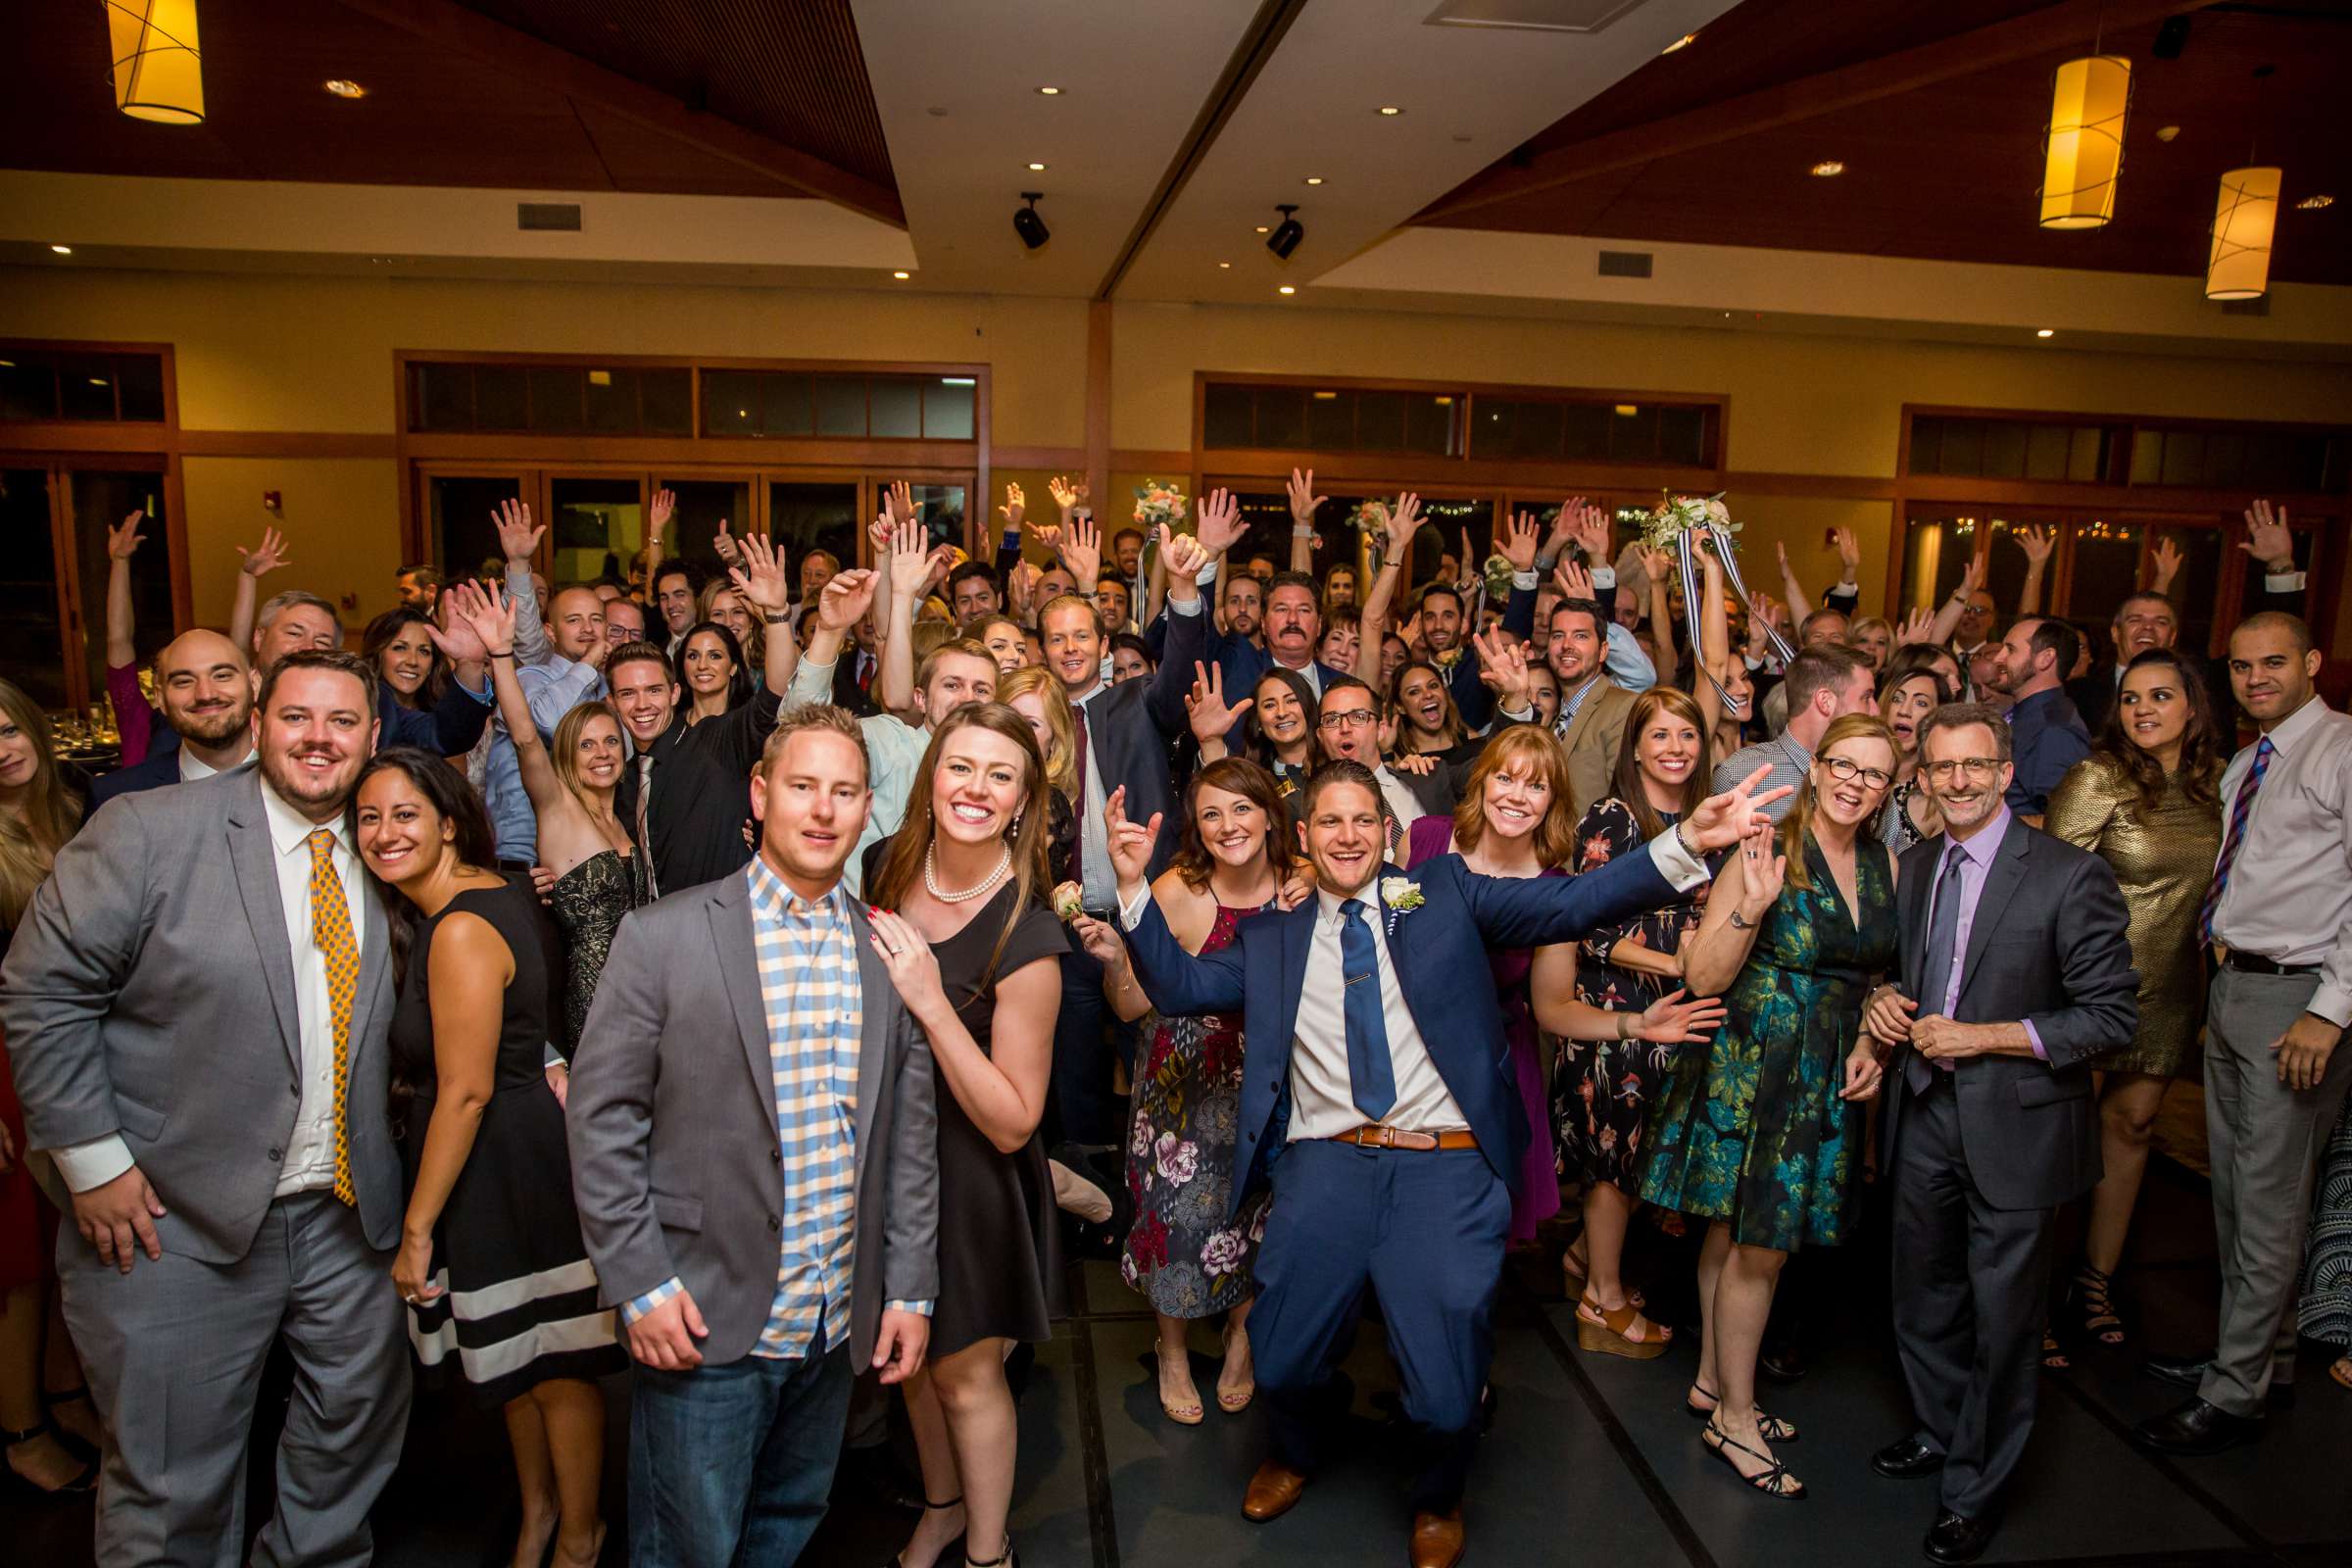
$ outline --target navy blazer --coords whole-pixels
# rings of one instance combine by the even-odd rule
[[[178,784],[180,780],[178,748],[174,746],[167,750],[153,753],[140,762],[115,770],[97,778],[91,786],[91,803],[93,809],[118,797]]]
[[[1173,855],[1181,805],[1169,760],[1169,741],[1190,731],[1185,700],[1193,684],[1193,663],[1202,657],[1202,637],[1208,618],[1204,601],[1198,614],[1170,613],[1166,656],[1152,676],[1102,687],[1081,710],[1090,755],[1102,779],[1105,795],[1125,787],[1124,813],[1135,823],[1147,822],[1154,812],[1163,815],[1163,825],[1152,851],[1151,875],[1157,877]],[[1082,811],[1085,802],[1072,803]]]
[[[1591,871],[1562,877],[1494,878],[1469,872],[1459,855],[1443,855],[1409,873],[1384,865],[1380,878],[1405,876],[1421,888],[1425,903],[1407,913],[1381,913],[1400,991],[1438,1072],[1465,1116],[1490,1166],[1506,1185],[1516,1181],[1529,1135],[1488,956],[1490,948],[1532,948],[1572,940],[1672,902],[1677,894],[1646,853],[1617,858]],[[1143,989],[1160,1012],[1174,1016],[1243,1011],[1246,1048],[1238,1150],[1250,1178],[1233,1183],[1229,1213],[1238,1213],[1245,1194],[1287,1143],[1291,1055],[1319,897],[1288,912],[1269,912],[1242,921],[1232,947],[1197,956],[1178,945],[1152,900],[1127,940]],[[1378,904],[1377,882],[1363,897]]]

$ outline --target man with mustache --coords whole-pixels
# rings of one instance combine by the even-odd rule
[[[393,987],[389,925],[352,846],[346,806],[378,734],[374,670],[342,651],[299,651],[277,661],[264,679],[252,724],[259,765],[123,798],[98,813],[62,852],[16,937],[0,979],[0,1008],[32,1148],[49,1152],[74,1227],[57,1248],[63,1303],[106,1431],[95,1551],[100,1563],[220,1563],[245,1559],[243,1509],[249,1437],[264,1364],[281,1339],[292,1351],[297,1387],[276,1455],[276,1508],[250,1550],[254,1562],[365,1563],[371,1552],[368,1513],[398,1460],[410,1402],[411,1371],[399,1298],[387,1277],[403,1218],[401,1166],[387,1112]]]
[[[94,807],[120,797],[204,778],[238,766],[254,758],[251,719],[257,686],[254,673],[242,651],[225,636],[201,628],[178,636],[156,657],[155,679],[165,720],[180,744],[97,779],[91,792]]]

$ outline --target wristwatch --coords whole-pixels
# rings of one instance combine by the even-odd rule
[[[1755,929],[1755,925],[1744,918],[1738,908],[1734,907],[1730,915],[1730,922],[1736,929],[1746,930]]]
[[[781,624],[789,622],[793,617],[789,612],[762,612],[762,620],[768,624]]]

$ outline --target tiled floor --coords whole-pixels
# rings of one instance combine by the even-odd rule
[[[1648,1364],[1579,1353],[1566,1302],[1543,1299],[1541,1265],[1510,1282],[1501,1304],[1494,1381],[1502,1398],[1467,1501],[1472,1563],[1827,1568],[1917,1562],[1934,1492],[1875,1479],[1866,1455],[1909,1424],[1899,1379],[1886,1347],[1882,1261],[1862,1250],[1811,1263],[1812,1371],[1769,1401],[1805,1434],[1784,1453],[1813,1494],[1798,1508],[1748,1495],[1701,1450],[1678,1404],[1695,1354],[1687,1345]],[[1394,1385],[1376,1322],[1366,1324],[1348,1365],[1357,1393],[1338,1460],[1285,1519],[1256,1527],[1237,1512],[1244,1484],[1264,1450],[1256,1412],[1179,1429],[1159,1415],[1148,1364],[1152,1322],[1106,1264],[1088,1264],[1073,1278],[1074,1315],[1039,1353],[1023,1404],[1014,1542],[1028,1568],[1123,1568],[1403,1562],[1405,1459],[1379,1397]],[[2352,1396],[2328,1382],[2315,1352],[2300,1367],[2299,1401],[2260,1444],[2217,1458],[2165,1463],[2129,1444],[2129,1423],[2167,1405],[2174,1392],[2136,1376],[2137,1348],[2047,1379],[2033,1445],[1987,1562],[2092,1564],[2341,1563],[2352,1559],[2352,1491],[2343,1480],[2352,1442]],[[379,1561],[397,1568],[496,1563],[512,1504],[502,1430],[496,1422],[444,1403],[419,1404],[406,1463],[378,1510]],[[2188,1350],[2212,1330],[2211,1224],[2195,1185],[2174,1171],[2151,1183],[2126,1297],[2142,1341],[2161,1350]],[[88,1560],[87,1506],[35,1506],[0,1499],[0,1562],[72,1568]],[[845,1495],[804,1561],[823,1567],[879,1568],[905,1539],[907,1517]],[[1216,1341],[1204,1326],[1196,1337],[1198,1379],[1212,1386]],[[1660,1311],[1676,1293],[1671,1261],[1655,1255]],[[612,1386],[614,1422],[625,1419],[625,1379]],[[609,1489],[617,1536],[621,1502],[617,1473]]]

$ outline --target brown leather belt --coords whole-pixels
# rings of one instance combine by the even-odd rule
[[[1381,1124],[1367,1124],[1334,1137],[1328,1141],[1347,1143],[1360,1147],[1428,1152],[1442,1150],[1474,1150],[1479,1147],[1473,1134],[1467,1130],[1456,1130],[1435,1133],[1412,1131]]]

